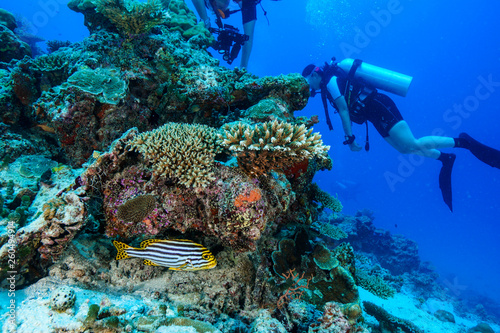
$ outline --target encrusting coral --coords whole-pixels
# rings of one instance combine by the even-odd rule
[[[111,68],[98,68],[94,70],[84,67],[79,70],[68,78],[68,82],[70,86],[73,86],[83,91],[97,96],[97,98],[101,103],[116,104],[125,96],[128,86],[127,82],[121,78],[121,74],[118,70]]]
[[[217,144],[217,130],[204,125],[194,125],[184,124],[168,123],[159,128],[148,132],[142,133],[129,142],[132,149],[141,153],[147,161],[151,163],[154,171],[157,176],[169,177],[177,179],[179,183],[186,186],[203,187],[215,179],[213,172],[214,156],[219,152],[220,148]]]
[[[270,170],[281,170],[286,167],[314,157],[327,158],[326,154],[330,147],[323,145],[320,133],[312,133],[312,129],[307,129],[305,125],[299,126],[275,120],[272,122],[267,122],[253,126],[240,122],[233,125],[226,124],[223,128],[223,133],[218,135],[222,145],[238,158],[238,166],[248,174],[254,176],[258,176],[263,174]]]

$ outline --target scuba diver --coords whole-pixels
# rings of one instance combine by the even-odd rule
[[[232,0],[240,6],[239,10],[229,10],[230,0],[191,0],[196,9],[200,18],[204,23],[205,27],[213,33],[218,33],[219,35],[215,48],[225,55],[223,57],[230,65],[237,56],[242,46],[241,68],[247,68],[252,48],[254,32],[256,20],[256,6],[259,0]],[[221,20],[240,10],[241,10],[244,34],[239,34],[237,29],[231,26],[222,24]],[[210,8],[216,14],[216,22],[219,29],[211,27],[210,19],[207,13],[207,8]]]
[[[345,136],[344,145],[348,145],[351,151],[359,151],[363,148],[357,143],[352,131],[351,122],[359,124],[366,123],[366,139],[365,150],[369,151],[368,126],[368,120],[372,123],[381,136],[393,147],[402,154],[416,154],[438,160],[443,164],[439,175],[439,184],[443,198],[449,209],[453,211],[452,203],[451,174],[456,155],[451,153],[445,153],[438,150],[444,148],[464,148],[469,150],[476,158],[493,167],[500,168],[500,151],[482,144],[465,133],[461,133],[458,138],[438,136],[427,136],[416,139],[413,135],[408,124],[403,118],[393,100],[388,96],[378,92],[377,88],[389,92],[405,97],[412,78],[409,76],[368,64],[358,59],[345,59],[337,63],[333,57],[332,62],[321,67],[311,64],[305,67],[302,73],[310,85],[312,98],[320,90],[322,100],[329,129],[333,129],[328,112],[327,99],[340,116]]]

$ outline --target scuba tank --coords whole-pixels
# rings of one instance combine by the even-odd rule
[[[363,62],[355,65],[355,59],[347,58],[337,63],[337,64],[341,69],[348,73],[350,73],[354,68],[354,77],[362,78],[373,87],[405,97],[413,78],[410,76],[386,69]],[[354,64],[356,67],[352,68]]]

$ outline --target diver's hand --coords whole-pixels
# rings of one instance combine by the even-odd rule
[[[355,141],[353,141],[350,145],[349,143],[349,147],[351,151],[355,151],[355,152],[363,150],[362,149],[362,147]]]

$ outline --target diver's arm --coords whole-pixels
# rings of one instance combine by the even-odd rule
[[[346,136],[353,136],[351,122],[347,105],[347,104],[344,97],[342,95],[337,98],[334,101],[341,119],[344,132]],[[357,143],[355,140],[353,143],[349,144],[349,148],[353,151],[357,151],[361,150],[361,148]]]
[[[210,19],[208,16],[204,0],[192,0],[192,2],[200,18],[204,23],[204,24],[207,29],[210,28]]]

